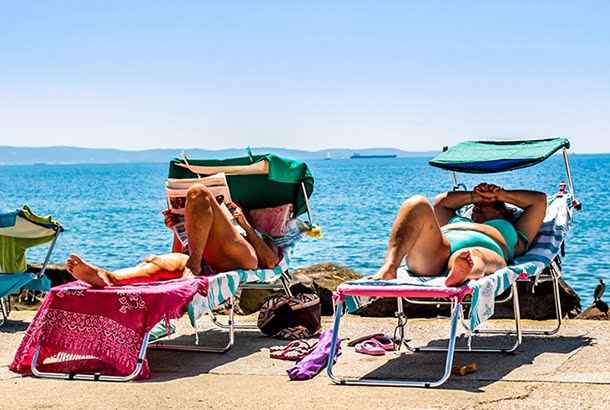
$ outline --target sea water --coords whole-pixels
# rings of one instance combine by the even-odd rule
[[[146,164],[62,165],[0,166],[0,210],[10,210],[27,204],[39,215],[51,214],[64,225],[65,231],[59,238],[51,259],[51,263],[64,263],[70,253],[76,253],[94,264],[112,270],[136,264],[147,254],[166,253],[171,249],[172,233],[165,227],[161,213],[166,207],[164,184],[169,164]],[[320,239],[308,238],[298,245],[291,267],[296,268],[326,262],[343,265],[366,276],[374,273],[383,260],[391,227],[400,204],[413,194],[420,194],[432,200],[437,193],[452,189],[451,173],[429,166],[426,158],[397,158],[393,159],[340,159],[307,161],[315,179],[315,190],[310,202],[314,221],[323,228],[324,237]],[[566,254],[563,265],[563,278],[581,295],[583,307],[590,303],[598,279],[610,280],[610,208],[609,204],[610,155],[571,155],[570,160],[577,199],[583,203],[582,210],[575,212],[573,225],[566,242]],[[550,194],[556,192],[560,181],[566,180],[563,157],[555,156],[542,164],[529,168],[506,173],[486,175],[458,175],[458,182],[463,182],[470,189],[479,182],[486,181],[509,189],[524,188],[540,190]],[[46,248],[39,247],[28,250],[28,261],[42,262]]]

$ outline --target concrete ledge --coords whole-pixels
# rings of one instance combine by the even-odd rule
[[[268,338],[256,331],[239,331],[234,348],[224,355],[200,353],[149,351],[148,355],[152,376],[149,380],[121,384],[90,382],[43,380],[14,374],[6,368],[35,312],[12,312],[10,321],[0,332],[0,384],[4,394],[15,408],[35,407],[64,408],[84,407],[89,408],[161,407],[166,408],[202,407],[207,408],[290,408],[295,407],[332,408],[554,408],[561,406],[572,408],[610,408],[610,371],[608,367],[610,323],[605,321],[583,321],[567,320],[557,336],[525,337],[523,346],[514,354],[490,354],[456,353],[454,364],[477,363],[478,372],[461,377],[454,376],[438,389],[343,386],[334,385],[324,372],[311,380],[302,382],[289,382],[285,372],[293,363],[269,358],[268,347],[288,342]],[[441,369],[445,358],[439,353],[389,353],[382,357],[364,356],[345,346],[334,372],[339,375],[403,378],[427,376],[434,377]],[[409,320],[408,336],[415,343],[443,343],[449,330],[447,320],[420,320]],[[355,337],[376,332],[393,333],[394,320],[385,318],[375,319],[349,316],[342,319],[341,337]],[[226,335],[204,319],[201,340],[220,344]],[[179,341],[193,343],[192,331],[185,320],[178,321]],[[508,321],[494,319],[488,326],[502,326]],[[331,319],[325,319],[324,329],[331,327]],[[524,321],[525,326],[545,323]],[[487,337],[488,342],[498,337]]]

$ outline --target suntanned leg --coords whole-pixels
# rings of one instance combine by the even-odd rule
[[[187,256],[175,253],[161,256],[152,255],[148,256],[137,266],[111,272],[88,263],[73,253],[67,261],[67,269],[74,277],[95,287],[100,288],[108,286],[115,286],[126,285],[134,283],[142,283],[173,279],[183,277]]]
[[[219,271],[225,271],[237,269],[254,269],[258,264],[257,256],[252,246],[236,231],[210,191],[203,185],[197,184],[188,189],[185,213],[185,222],[189,246],[189,255],[186,265],[195,275],[199,275],[201,271],[201,263],[202,259]]]
[[[211,207],[215,199],[208,189],[205,186],[197,184],[190,187],[187,193],[187,198],[185,212],[185,226],[188,240],[189,256],[185,266],[198,276],[201,271],[201,263],[204,251],[212,225],[214,217],[214,209]]]
[[[423,276],[432,276],[439,275],[446,267],[450,252],[450,245],[447,239],[443,236],[431,205],[423,196],[414,196],[404,202],[399,211],[391,231],[387,253],[383,265],[371,279],[378,280],[387,280],[396,278],[397,270],[403,258],[406,258],[410,270],[415,274]]]

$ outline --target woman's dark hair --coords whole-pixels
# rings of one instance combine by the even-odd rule
[[[491,204],[493,205],[494,209],[503,211],[502,214],[503,212],[502,218],[510,222],[513,222],[514,217],[513,212],[514,211],[505,205],[507,204],[501,201],[496,201]]]

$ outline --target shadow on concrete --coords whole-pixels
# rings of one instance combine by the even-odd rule
[[[545,353],[567,354],[581,348],[592,344],[592,338],[581,336],[528,336],[523,338],[523,342],[515,353],[489,353],[455,352],[453,362],[453,366],[461,366],[472,363],[477,363],[477,372],[462,376],[453,375],[439,388],[451,390],[463,390],[471,392],[482,392],[484,387],[500,380],[514,370],[522,366],[532,364],[537,357]],[[358,376],[364,379],[369,378],[384,379],[436,381],[444,374],[446,352],[421,352],[413,353],[402,347],[402,353],[389,360],[383,365],[363,376]],[[477,336],[479,343],[472,346],[508,346],[513,344],[514,338],[508,339],[504,336]],[[443,347],[447,346],[448,339],[431,341],[427,346]],[[466,347],[467,338],[461,337],[455,347]],[[337,366],[334,372],[339,375]]]
[[[179,379],[196,375],[210,373],[216,369],[252,355],[272,346],[287,344],[291,341],[274,339],[263,334],[257,329],[251,330],[235,330],[235,342],[233,346],[228,352],[222,353],[195,352],[148,349],[147,355],[151,372],[151,378],[140,382],[156,382]],[[228,331],[219,329],[208,329],[199,333],[199,346],[220,347],[226,346],[228,339]],[[173,343],[188,346],[196,346],[194,334],[179,336],[172,339]],[[273,360],[266,356],[265,360]]]
[[[28,321],[26,322],[22,320],[16,320],[12,319],[10,314],[5,324],[0,328],[0,333],[5,333],[12,334],[26,331],[31,322]]]

